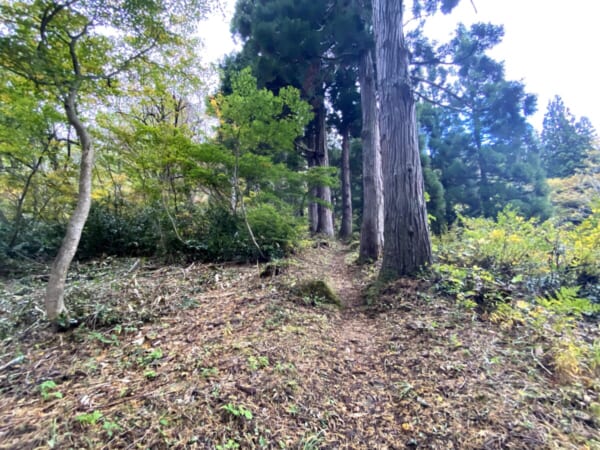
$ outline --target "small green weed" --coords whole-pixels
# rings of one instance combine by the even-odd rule
[[[218,368],[214,367],[206,368],[208,367],[202,367],[201,370],[201,376],[204,378],[212,378],[218,376],[219,372]]]
[[[301,450],[317,450],[322,447],[319,445],[323,442],[324,438],[324,434],[321,430],[317,433],[308,435],[304,437],[301,441]]]
[[[75,418],[80,424],[89,426],[91,425],[95,425],[103,418],[103,414],[101,412],[97,411],[92,411],[94,412],[81,414],[76,416]]]
[[[114,433],[122,430],[118,423],[112,421],[106,420],[103,422],[102,429],[107,433],[108,437],[112,437]]]
[[[294,404],[292,404],[287,407],[287,413],[293,416],[295,416],[299,413],[299,409],[298,405]]]
[[[158,349],[153,349],[145,358],[145,364],[149,364],[163,357],[163,353],[161,349],[157,348]]]
[[[94,340],[108,345],[114,345],[118,347],[119,343],[117,335],[111,333],[108,338],[103,335],[102,333],[95,331],[90,331],[88,335],[88,336],[90,340]]]
[[[216,449],[219,450],[223,450],[236,449],[240,448],[240,446],[238,442],[232,439],[228,439],[226,443],[223,445],[216,445]]]
[[[228,403],[220,408],[232,416],[237,417],[243,418],[247,420],[250,420],[254,417],[251,411],[242,405],[235,405]]]
[[[60,399],[63,398],[63,394],[57,390],[57,384],[51,380],[47,380],[40,384],[39,389],[40,387],[40,394],[44,400],[48,400],[52,398]]]
[[[261,368],[263,368],[268,367],[270,363],[268,357],[260,356],[256,357],[254,356],[250,356],[247,361],[248,363],[249,368],[253,371],[255,371]]]

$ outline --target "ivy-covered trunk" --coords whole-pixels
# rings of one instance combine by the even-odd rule
[[[424,191],[424,186],[418,142],[416,110],[409,72],[409,52],[403,35],[403,1],[393,0],[373,0],[373,14],[376,44],[377,79],[380,96],[380,125],[384,188],[384,245],[382,266],[380,275],[381,279],[393,279],[403,275],[412,275],[422,267],[431,263],[431,248]]]

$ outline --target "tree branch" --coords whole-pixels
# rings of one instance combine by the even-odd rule
[[[38,50],[40,47],[42,42],[47,42],[46,29],[55,16],[63,10],[68,7],[78,2],[80,0],[72,0],[62,4],[52,4],[44,10],[41,20],[40,27],[40,35],[41,41]]]
[[[109,80],[122,72],[128,68],[132,62],[142,57],[148,53],[155,48],[158,44],[157,40],[155,40],[146,48],[141,50],[135,54],[131,56],[121,63],[118,68],[111,72],[103,76],[95,77],[98,79],[102,79]]]
[[[441,102],[434,100],[428,97],[421,93],[415,91],[414,94],[427,102],[437,106],[457,112],[462,112],[464,111],[460,109],[450,105],[441,103]]]
[[[446,87],[442,85],[432,81],[415,76],[413,76],[412,79],[418,82],[428,84],[441,91],[463,104],[465,103],[465,100],[461,97],[456,94]]]

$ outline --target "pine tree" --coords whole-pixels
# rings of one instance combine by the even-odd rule
[[[501,41],[503,31],[501,27],[487,24],[475,24],[468,30],[463,26],[458,27],[456,36],[447,47],[457,62],[457,69],[452,72],[458,79],[451,88],[452,93],[441,94],[449,108],[430,106],[422,108],[421,121],[423,129],[428,135],[427,144],[432,160],[432,167],[441,172],[441,180],[445,189],[449,221],[454,220],[454,208],[459,207],[463,214],[475,216],[481,215],[493,217],[508,204],[518,207],[524,215],[546,217],[549,212],[545,179],[539,160],[539,148],[534,130],[526,119],[535,111],[536,97],[526,92],[522,83],[505,79],[503,64],[487,56],[486,51]]]
[[[588,118],[583,117],[578,121],[564,104],[562,98],[557,96],[549,102],[544,118],[542,136],[542,158],[543,166],[549,177],[567,177],[584,168],[588,151],[592,149],[596,133]]]

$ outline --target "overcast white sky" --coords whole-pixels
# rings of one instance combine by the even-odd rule
[[[477,11],[476,13],[470,0],[462,0],[459,6],[448,16],[438,15],[430,19],[425,30],[429,36],[440,41],[447,41],[458,23],[488,22],[505,25],[505,40],[491,53],[494,58],[505,61],[507,78],[524,81],[528,91],[538,95],[538,112],[531,121],[540,130],[548,101],[555,95],[560,95],[576,117],[587,116],[600,132],[600,61],[597,48],[600,44],[600,0],[473,0]],[[229,32],[229,18],[236,0],[227,0],[226,14],[211,18],[203,27],[201,34],[205,41],[205,61],[215,61],[235,48]]]

